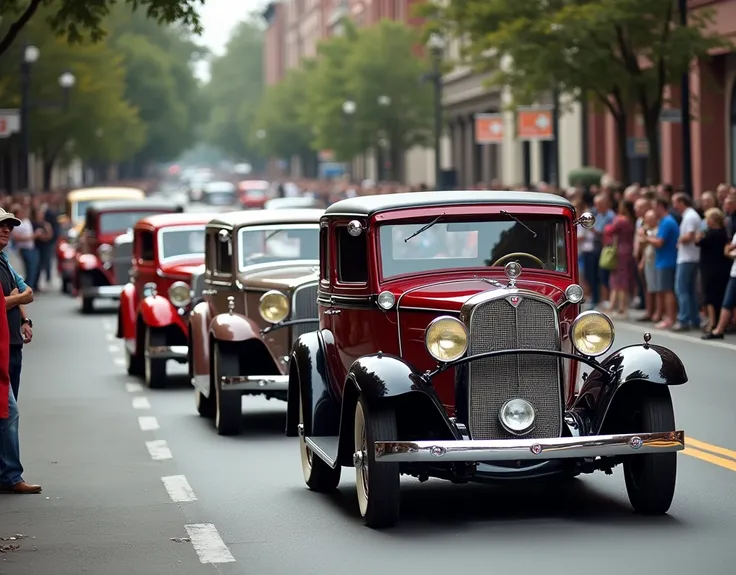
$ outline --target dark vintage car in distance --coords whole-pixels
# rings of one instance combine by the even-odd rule
[[[151,388],[161,388],[167,384],[166,363],[170,360],[185,364],[188,358],[188,321],[195,294],[194,279],[204,262],[205,238],[205,226],[216,215],[204,213],[175,213],[150,216],[138,221],[133,230],[133,248],[130,280],[123,288],[119,304],[117,337],[124,341],[128,371],[130,375],[143,376],[146,385]]]
[[[201,416],[214,418],[215,427],[220,436],[240,433],[243,418],[242,395],[264,395],[268,398],[285,400],[288,386],[288,359],[292,344],[300,334],[317,329],[317,287],[319,219],[324,210],[249,210],[219,215],[206,226],[205,272],[195,280],[195,290],[202,293],[202,301],[195,306],[189,318],[189,361],[191,381],[195,389],[196,408]]]
[[[640,345],[625,346],[604,357],[613,346],[614,327],[608,316],[596,311],[579,312],[584,290],[578,284],[576,224],[591,228],[595,220],[591,213],[577,215],[566,199],[543,193],[460,191],[371,196],[339,201],[327,209],[321,223],[319,304],[320,330],[302,335],[293,347],[289,368],[287,436],[300,436],[302,469],[307,486],[319,492],[336,489],[342,466],[355,468],[359,508],[367,526],[391,527],[399,519],[399,474],[408,474],[423,481],[432,476],[457,482],[565,478],[623,465],[626,488],[635,511],[646,514],[665,514],[673,500],[676,478],[676,452],[684,448],[684,432],[677,430],[669,387],[688,381],[683,364],[670,349],[650,343],[648,334]],[[580,365],[593,371],[579,378]]]
[[[77,294],[82,300],[82,313],[91,313],[95,299],[119,300],[124,286],[129,280],[129,275],[132,264],[132,235],[130,231],[140,219],[156,214],[183,212],[183,207],[174,203],[144,199],[136,200],[107,201],[90,204],[87,209],[84,227],[79,237],[76,256],[75,287]]]

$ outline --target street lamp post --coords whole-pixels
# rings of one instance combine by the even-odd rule
[[[21,66],[21,108],[20,113],[21,127],[21,187],[27,189],[30,184],[30,167],[29,163],[30,149],[30,131],[29,122],[30,110],[36,107],[52,108],[59,107],[66,109],[69,99],[69,92],[76,82],[75,76],[68,71],[61,74],[58,79],[59,84],[63,91],[63,99],[61,104],[51,103],[32,102],[30,98],[30,82],[32,65],[40,58],[40,51],[36,46],[28,45],[24,48]]]
[[[445,40],[440,34],[431,34],[428,42],[428,46],[432,54],[433,69],[431,74],[431,78],[434,88],[434,147],[435,155],[434,159],[435,169],[435,189],[441,188],[442,174],[441,149],[441,139],[443,128],[443,111],[442,107],[443,87],[443,79],[441,66],[445,47]]]
[[[356,111],[357,107],[355,102],[351,100],[348,100],[343,103],[342,108],[345,118],[347,124],[350,124],[350,119]],[[352,180],[352,158],[348,163],[349,168],[348,172],[351,180]],[[348,127],[346,125],[346,132]]]

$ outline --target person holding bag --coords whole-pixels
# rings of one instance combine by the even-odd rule
[[[636,269],[634,255],[635,221],[634,208],[632,202],[622,201],[618,207],[618,212],[613,222],[604,228],[604,236],[608,242],[601,251],[600,268],[611,271],[610,278],[610,308],[612,312],[620,317],[625,318],[628,312],[630,298],[636,288]]]

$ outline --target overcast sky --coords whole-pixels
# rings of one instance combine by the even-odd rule
[[[200,10],[200,17],[204,30],[199,41],[217,54],[222,54],[231,32],[238,22],[245,20],[250,13],[257,10],[262,10],[268,4],[268,0],[205,0],[205,5]],[[208,67],[205,63],[198,68],[197,74],[200,78],[205,79],[209,78]]]

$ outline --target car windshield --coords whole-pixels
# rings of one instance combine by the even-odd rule
[[[197,226],[165,229],[160,232],[158,249],[159,255],[159,260],[174,258],[198,257],[204,255],[205,241],[205,225]]]
[[[105,234],[117,232],[124,232],[129,229],[132,229],[138,221],[149,216],[161,213],[168,213],[159,211],[117,211],[115,212],[105,212],[100,214],[99,219],[99,232]]]
[[[90,200],[88,201],[79,201],[74,204],[72,218],[73,221],[81,221],[86,217],[86,213],[89,206],[94,200]]]
[[[264,226],[256,228],[242,228],[238,235],[240,260],[240,269],[257,264],[296,260],[319,260],[319,225],[298,225]]]
[[[383,225],[380,229],[380,243],[382,274],[384,278],[406,274],[462,268],[481,268],[493,266],[503,266],[510,261],[517,260],[524,267],[567,273],[568,266],[565,237],[566,223],[565,218],[531,216],[520,214],[512,214],[516,221],[510,216],[494,216],[494,220],[486,219],[475,221],[443,221],[442,217],[430,227],[410,238],[433,220],[409,224]]]

